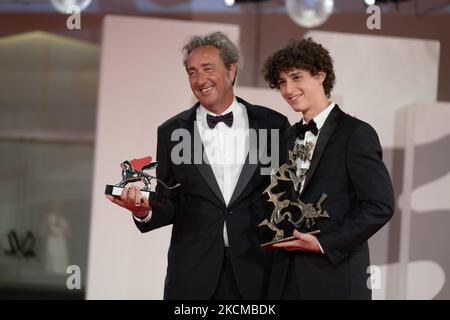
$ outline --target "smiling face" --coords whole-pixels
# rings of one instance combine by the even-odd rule
[[[328,106],[329,102],[325,94],[324,89],[322,84],[325,78],[325,74],[321,72],[314,76],[308,71],[303,69],[296,68],[280,73],[278,83],[280,90],[282,96],[294,111],[302,113],[306,121],[314,117]]]
[[[207,46],[196,49],[190,53],[186,60],[186,68],[188,75],[191,88],[194,95],[205,108],[214,113],[220,114],[230,106],[234,98],[233,87],[232,83],[236,74],[236,64],[231,64],[228,71],[220,56],[219,48],[211,46]]]

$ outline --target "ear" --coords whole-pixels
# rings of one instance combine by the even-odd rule
[[[326,73],[323,71],[319,71],[316,76],[320,81],[323,85],[323,83],[326,78]]]
[[[235,80],[237,72],[237,65],[235,64],[230,64],[229,71],[228,69],[229,75],[229,77],[232,82]]]

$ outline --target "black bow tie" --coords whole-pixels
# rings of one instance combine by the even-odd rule
[[[233,113],[231,112],[227,113],[227,114],[219,116],[213,116],[209,114],[207,114],[207,120],[208,126],[212,129],[220,122],[224,122],[227,126],[231,127],[233,123]]]
[[[305,133],[308,131],[312,132],[316,137],[319,131],[315,122],[312,118],[308,123],[309,124],[305,124],[304,125],[303,120],[295,124],[296,134],[296,135],[299,139],[303,140],[305,136]]]

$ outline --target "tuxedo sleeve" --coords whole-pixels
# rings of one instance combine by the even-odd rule
[[[282,127],[282,131],[283,131],[287,130],[290,126],[290,124],[288,118],[284,116],[283,121]]]
[[[135,220],[136,225],[141,232],[147,232],[173,223],[176,212],[180,209],[180,187],[170,190],[164,187],[161,183],[157,182],[155,190],[157,194],[158,204],[151,205],[152,209],[152,216],[148,222],[140,222]],[[158,165],[156,169],[156,174],[157,178],[163,181],[167,186],[175,186],[178,182],[173,174],[171,156],[171,152],[169,149],[169,136],[162,127],[159,127],[157,133],[157,157]]]
[[[288,143],[290,135],[290,129],[291,125],[286,117],[284,117],[282,126],[280,130],[279,141],[279,166],[283,165],[283,164],[287,163],[288,159]]]
[[[355,129],[349,140],[347,151],[346,169],[356,197],[353,207],[340,222],[324,234],[319,236],[319,240],[325,252],[332,262],[336,264],[346,258],[351,251],[365,242],[388,222],[394,213],[394,194],[389,174],[382,160],[382,149],[377,134],[371,126],[365,123],[361,123]]]

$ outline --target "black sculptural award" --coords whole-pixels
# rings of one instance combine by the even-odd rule
[[[288,162],[279,167],[277,171],[272,171],[270,184],[262,193],[268,195],[268,201],[274,204],[274,208],[270,218],[262,221],[258,226],[261,227],[265,226],[275,233],[272,240],[261,245],[264,247],[269,247],[275,243],[289,241],[297,238],[292,235],[293,230],[296,229],[303,233],[312,234],[320,233],[320,230],[313,228],[316,224],[316,220],[323,218],[329,218],[328,212],[322,208],[322,204],[326,199],[327,195],[323,193],[316,203],[305,203],[299,199],[299,191],[305,179],[306,175],[312,156],[312,151],[314,146],[310,141],[303,144],[295,144],[292,150],[289,150],[289,158]],[[296,197],[294,198],[286,197],[286,183],[292,182]],[[297,170],[297,160],[302,159],[302,163],[307,164],[301,166],[300,170]],[[284,181],[280,185],[279,181]]]
[[[181,185],[177,184],[171,187],[166,185],[164,182],[154,176],[148,174],[143,171],[157,168],[158,162],[152,161],[152,157],[148,156],[140,159],[127,160],[121,163],[122,173],[122,181],[114,185],[106,185],[105,192],[106,195],[111,195],[115,197],[120,197],[123,190],[128,183],[142,181],[145,187],[141,188],[142,197],[147,197],[151,201],[157,202],[158,198],[156,192],[151,191],[151,180],[155,179],[160,183],[167,189],[174,189]]]

